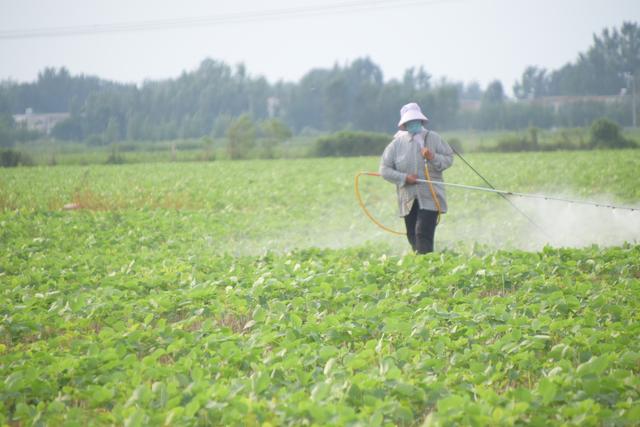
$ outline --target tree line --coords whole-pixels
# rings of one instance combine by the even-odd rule
[[[435,82],[424,67],[406,69],[401,79],[385,80],[381,68],[369,58],[359,58],[347,64],[311,70],[297,82],[269,82],[263,77],[250,75],[243,64],[233,66],[211,59],[204,60],[196,70],[182,73],[178,78],[160,81],[147,81],[140,85],[116,83],[89,76],[74,76],[66,69],[46,68],[33,83],[3,82],[0,86],[0,125],[7,127],[12,114],[23,113],[27,107],[37,112],[71,112],[71,117],[55,127],[53,137],[65,140],[82,140],[97,144],[123,140],[156,140],[226,135],[230,125],[241,116],[246,115],[256,123],[275,120],[295,133],[309,134],[347,129],[386,132],[393,132],[400,105],[414,100],[422,105],[435,129],[520,129],[532,126],[547,128],[554,126],[584,126],[599,117],[606,116],[624,125],[631,125],[630,96],[614,103],[591,101],[572,102],[557,108],[532,101],[545,96],[588,95],[617,95],[630,87],[640,73],[640,29],[636,23],[626,22],[618,29],[604,29],[601,35],[594,35],[593,45],[576,60],[553,72],[529,66],[513,88],[516,98],[531,101],[517,103],[507,99],[502,83],[496,80],[483,89],[476,83],[465,84],[444,79]],[[477,108],[464,108],[475,101]]]
[[[559,69],[552,71],[533,66],[527,67],[521,78],[513,87],[514,95],[519,99],[536,98],[544,96],[610,95],[615,95],[630,88],[633,79],[638,79],[640,71],[640,28],[637,23],[625,22],[620,29],[604,29],[600,35],[594,34],[592,44],[586,52],[579,54],[576,61],[568,63]]]

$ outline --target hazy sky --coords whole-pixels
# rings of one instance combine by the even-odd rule
[[[7,31],[124,23],[198,17],[213,17],[223,21],[208,26],[147,31],[37,38],[11,39],[0,38],[0,80],[32,81],[43,68],[49,66],[65,66],[74,74],[84,73],[118,81],[139,83],[145,80],[176,77],[184,70],[193,70],[207,56],[232,65],[243,61],[251,75],[262,75],[272,82],[280,79],[296,81],[314,67],[330,67],[336,62],[343,64],[359,57],[368,56],[383,69],[385,79],[401,77],[406,68],[423,65],[436,79],[445,76],[452,80],[468,82],[475,80],[484,85],[494,79],[500,79],[509,90],[528,64],[554,69],[574,59],[591,45],[593,32],[600,33],[604,27],[619,27],[624,20],[640,22],[640,0],[438,0],[383,2],[372,8],[357,7],[349,11],[318,13],[312,15],[251,20],[260,11],[297,9],[306,7],[317,12],[324,5],[352,5],[355,0],[270,0],[210,0],[108,0],[101,1],[79,0],[0,0],[0,36]],[[235,22],[229,22],[231,16],[240,16]]]

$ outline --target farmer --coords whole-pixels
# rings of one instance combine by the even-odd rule
[[[439,214],[447,212],[447,207],[444,186],[439,184],[428,184],[417,180],[443,181],[442,172],[451,166],[453,161],[453,150],[437,133],[426,129],[427,119],[417,103],[410,103],[403,106],[400,111],[399,130],[383,152],[380,164],[380,174],[388,181],[396,184],[399,213],[404,218],[408,240],[413,250],[420,254],[433,252],[435,229],[439,219]]]

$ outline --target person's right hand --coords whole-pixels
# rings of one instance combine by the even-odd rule
[[[414,174],[409,174],[411,175],[407,175],[405,179],[405,183],[408,184],[413,185],[411,184],[416,184],[418,176]]]

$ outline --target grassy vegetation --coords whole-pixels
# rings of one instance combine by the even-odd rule
[[[236,251],[235,241],[256,238],[258,246],[252,246],[255,252],[271,240],[270,248],[290,248],[301,242],[318,246],[334,246],[340,242],[361,242],[374,239],[404,248],[404,243],[372,226],[360,211],[353,194],[353,177],[356,171],[377,170],[379,160],[376,156],[346,159],[322,159],[219,161],[204,163],[162,163],[131,165],[69,166],[4,169],[0,182],[0,208],[7,210],[61,210],[65,204],[76,203],[90,210],[108,211],[149,210],[171,208],[192,211],[191,227],[209,236],[209,221],[229,225],[216,227],[216,247]],[[635,185],[640,164],[640,153],[637,149],[605,152],[525,153],[503,154],[469,154],[467,158],[497,186],[514,191],[559,194],[571,193],[574,197],[600,199],[604,194],[610,201],[633,202],[640,199],[640,186]],[[505,242],[516,240],[529,233],[529,223],[500,198],[492,194],[449,189],[449,204],[453,207],[444,218],[439,236],[442,243],[453,247],[458,241]],[[365,178],[362,183],[362,193],[370,209],[385,223],[400,229],[403,223],[396,217],[395,193],[392,186],[378,178]],[[476,185],[484,184],[458,159],[445,176],[448,181]]]
[[[16,147],[19,152],[27,154],[35,165],[86,165],[107,163],[115,148],[123,163],[189,162],[226,160],[230,157],[227,148],[227,138],[204,138],[169,141],[124,141],[114,145],[96,146],[77,143],[43,140],[22,143]],[[530,131],[526,130],[518,132],[461,130],[442,132],[443,137],[465,152],[476,152],[496,148],[501,141],[515,140],[530,137]],[[319,134],[293,137],[288,140],[275,145],[268,157],[279,158],[302,158],[316,156],[316,140],[327,135]],[[562,144],[576,147],[588,144],[590,137],[588,128],[569,128],[553,130],[536,130],[538,142],[542,150],[546,146]],[[267,151],[264,146],[267,140],[258,139],[247,155],[249,159],[264,158]],[[623,132],[624,137],[640,145],[640,130],[628,129]]]
[[[125,163],[187,162],[202,161],[229,160],[226,138],[219,138],[210,140],[200,139],[191,140],[122,142],[115,145],[96,146],[87,144],[45,140],[34,141],[16,146],[16,150],[29,156],[35,165],[83,165],[106,164],[115,147]],[[310,157],[315,154],[315,142],[324,135],[314,136],[296,136],[275,146],[273,158],[301,158]],[[262,158],[264,153],[261,146],[261,141],[259,140],[248,154],[247,158]]]
[[[124,141],[117,144],[98,146],[89,145],[82,143],[74,143],[42,140],[21,144],[15,148],[27,154],[39,165],[78,165],[105,164],[115,149],[126,163],[183,162],[225,160],[229,158],[227,150],[227,141],[223,138],[217,139],[194,139],[170,141],[142,141],[132,142]],[[274,150],[273,157],[278,158],[299,158],[308,156],[316,137],[298,136],[277,145]],[[258,158],[263,157],[262,141],[258,140],[248,154],[248,158]]]
[[[462,147],[465,151],[470,152],[482,151],[484,149],[496,147],[501,140],[505,140],[514,139],[528,135],[529,130],[517,131],[485,131],[462,130],[443,132],[443,136],[448,140],[455,139],[461,142]],[[578,146],[588,144],[590,137],[590,130],[587,128],[562,128],[553,130],[537,129],[538,142],[542,147],[561,143]],[[625,129],[622,134],[627,138],[640,144],[640,129]]]

